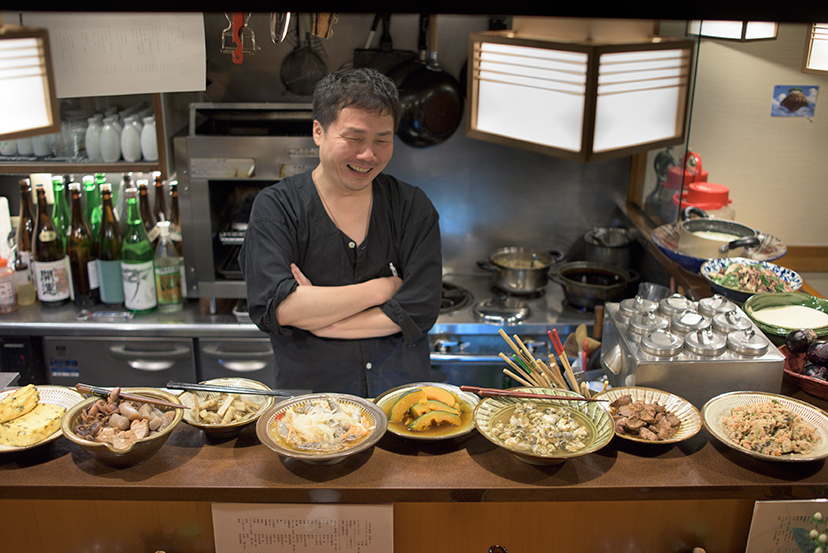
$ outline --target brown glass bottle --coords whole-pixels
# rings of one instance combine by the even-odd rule
[[[138,182],[138,199],[140,215],[148,238],[152,246],[153,250],[157,247],[159,232],[157,228],[157,221],[151,208],[148,193],[148,186],[147,181],[143,180]]]
[[[33,278],[38,300],[45,306],[57,306],[65,304],[71,297],[71,278],[68,260],[56,226],[51,218],[46,200],[44,189],[42,185],[38,185],[36,190],[37,196],[37,217],[33,235],[32,253],[33,261]]]
[[[102,211],[102,217],[97,246],[98,268],[100,288],[100,298],[103,303],[109,305],[122,305],[124,301],[124,293],[121,266],[121,253],[123,238],[123,232],[119,223],[112,204],[112,186],[108,183],[101,185]]]
[[[32,243],[35,224],[34,211],[31,196],[31,187],[29,179],[22,179],[19,181],[20,191],[20,200],[19,221],[16,233],[17,257],[17,262],[31,267]]]
[[[170,237],[180,256],[184,256],[183,247],[180,214],[177,181],[170,181],[169,186],[171,203],[170,208]]]
[[[82,202],[82,193],[79,183],[70,183],[70,190],[71,198],[70,205],[71,209],[69,224],[66,234],[66,245],[72,278],[74,302],[77,306],[89,307],[99,302],[99,281],[98,276],[96,246],[91,229],[85,217]]]
[[[156,223],[163,220],[170,221],[170,211],[164,189],[163,181],[160,175],[156,175],[154,181],[155,193],[155,197],[153,213],[156,219]]]

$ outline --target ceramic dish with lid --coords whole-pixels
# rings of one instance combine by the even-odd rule
[[[828,334],[828,300],[800,292],[784,292],[780,293],[766,293],[753,295],[744,303],[743,310],[755,325],[777,346],[784,344],[784,340],[791,331],[806,327],[811,328],[816,332],[818,339],[824,339]],[[813,325],[806,322],[813,319]]]
[[[698,410],[688,401],[672,393],[645,387],[620,387],[610,389],[596,395],[595,398],[607,400],[611,403],[628,394],[633,402],[639,401],[646,404],[657,404],[663,406],[665,410],[676,416],[681,422],[677,432],[668,439],[652,441],[638,436],[614,430],[617,436],[630,441],[651,444],[665,444],[681,442],[697,434],[702,426],[701,416]],[[614,408],[610,408],[611,414]]]
[[[387,428],[387,416],[375,403],[354,395],[335,393],[313,393],[298,396],[279,402],[263,413],[256,423],[256,432],[261,443],[282,457],[317,465],[328,465],[340,462],[375,445],[385,433]]]
[[[715,397],[706,402],[701,411],[703,424],[707,431],[725,445],[735,450],[753,457],[767,461],[800,462],[818,460],[828,457],[828,415],[821,410],[805,402],[789,397],[771,393],[742,391],[726,393]],[[807,453],[788,453],[777,456],[759,452],[733,441],[725,419],[732,416],[734,409],[741,408],[755,404],[769,404],[797,415],[814,429],[812,449]]]
[[[460,425],[444,424],[430,426],[422,431],[411,430],[402,422],[392,422],[389,417],[388,431],[402,437],[415,440],[432,441],[456,438],[467,435],[475,429],[473,417],[473,412],[480,400],[477,395],[463,391],[458,386],[442,383],[424,383],[406,384],[389,390],[375,398],[375,402],[384,412],[388,416],[395,403],[407,394],[418,389],[431,388],[438,388],[451,394],[456,400],[449,406],[446,400],[433,399],[427,401],[437,410],[449,407],[457,409],[460,421]]]
[[[196,405],[202,406],[212,400],[223,400],[228,394],[215,392],[193,391],[185,391],[178,396],[181,403],[188,407],[184,413],[183,419],[185,423],[200,429],[210,436],[221,437],[232,437],[239,434],[252,424],[256,422],[263,412],[272,406],[274,402],[274,396],[246,394],[236,396],[236,400],[244,404],[244,415],[239,419],[235,419],[227,423],[212,423],[199,416],[197,417],[193,410]],[[263,383],[245,378],[226,377],[207,380],[199,383],[212,385],[270,390],[268,386]],[[222,407],[217,405],[218,410]]]
[[[62,408],[68,410],[84,400],[84,396],[72,389],[60,386],[42,385],[38,385],[36,388],[39,394],[39,403],[54,405]],[[24,446],[14,446],[0,445],[0,453],[20,451],[26,450],[55,440],[60,437],[63,433],[61,428],[60,428],[44,439],[33,444]],[[10,388],[0,392],[0,400],[17,390],[19,388]]]
[[[535,465],[548,465],[561,463],[569,459],[595,452],[605,446],[613,436],[613,422],[609,412],[602,402],[589,402],[573,400],[530,400],[512,397],[486,397],[480,401],[474,411],[474,424],[478,431],[488,440],[512,453],[521,461]],[[555,409],[547,416],[567,418],[585,431],[578,448],[572,451],[566,449],[568,442],[560,442],[561,438],[544,431],[542,426],[527,426],[522,424],[526,411],[520,412],[527,404],[532,404],[539,417],[545,409]],[[520,425],[526,432],[516,432],[517,436],[509,437],[502,433],[502,428]],[[550,388],[522,387],[514,390],[543,394],[550,394]],[[559,396],[583,397],[569,390],[555,389],[551,392]],[[526,434],[534,443],[530,444],[522,434]]]
[[[725,297],[740,304],[744,303],[751,296],[757,293],[778,292],[796,292],[803,286],[803,281],[799,274],[794,271],[769,262],[739,257],[729,258],[711,259],[702,264],[700,272],[715,291]]]

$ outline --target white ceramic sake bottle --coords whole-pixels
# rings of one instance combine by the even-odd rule
[[[141,136],[141,148],[144,160],[149,161],[158,161],[157,133],[155,120],[154,116],[148,116],[143,118],[144,124]]]
[[[140,160],[142,156],[141,147],[141,138],[139,129],[132,116],[128,116],[124,122],[124,127],[121,136],[121,150],[124,160],[128,162],[135,162]]]
[[[115,162],[121,159],[121,142],[120,133],[115,125],[115,116],[104,118],[104,123],[100,135],[100,144],[101,156],[104,162]]]
[[[103,160],[101,152],[100,140],[100,136],[103,126],[102,121],[98,116],[94,116],[87,119],[88,123],[85,135],[85,148],[89,161],[101,161]]]

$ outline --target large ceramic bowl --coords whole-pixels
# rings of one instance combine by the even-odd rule
[[[82,411],[100,399],[96,397],[90,397],[69,409],[62,419],[62,430],[67,439],[75,443],[88,454],[102,464],[115,467],[121,467],[134,465],[144,461],[159,451],[175,428],[182,421],[184,409],[175,409],[175,416],[172,422],[163,430],[135,442],[125,449],[118,449],[107,443],[89,441],[76,434],[74,429],[80,421]],[[123,388],[121,392],[150,397],[168,402],[177,403],[177,398],[172,394],[163,390],[152,388]],[[169,408],[163,407],[157,407],[162,411]]]
[[[430,386],[440,388],[448,391],[455,396],[460,404],[460,414],[461,424],[457,426],[442,425],[420,432],[409,430],[404,424],[389,422],[388,431],[399,436],[410,439],[426,441],[434,441],[455,438],[469,434],[475,429],[473,415],[474,409],[481,399],[474,394],[462,391],[458,386],[442,383],[415,383],[396,387],[381,394],[375,399],[375,403],[388,415],[391,408],[398,399],[407,393],[419,388]]]
[[[799,292],[783,292],[781,293],[766,293],[753,295],[744,303],[743,310],[746,314],[767,337],[777,346],[784,344],[784,340],[790,332],[807,326],[801,323],[793,322],[787,325],[777,324],[771,324],[763,320],[763,316],[760,312],[764,309],[791,306],[801,306],[808,307],[820,312],[828,314],[828,300],[821,298],[817,298],[808,294]],[[819,339],[825,339],[828,335],[828,325],[812,327]]]
[[[84,396],[74,390],[60,386],[36,386],[39,393],[39,403],[54,405],[65,409],[69,409],[84,400]],[[26,450],[55,440],[63,434],[60,428],[49,436],[41,440],[36,443],[24,446],[14,446],[0,445],[0,453]],[[11,388],[6,390],[0,391],[0,399],[14,392],[18,388]]]
[[[764,261],[736,257],[729,258],[710,259],[703,263],[700,270],[702,275],[716,292],[731,300],[742,304],[755,294],[760,292],[755,286],[747,285],[729,285],[722,282],[721,275],[730,268],[736,266],[742,266],[755,269],[761,278],[769,273],[775,276],[782,284],[787,286],[790,290],[771,290],[771,292],[797,291],[803,286],[803,281],[799,274],[787,268]]]
[[[604,447],[614,436],[614,425],[608,409],[602,402],[589,402],[573,400],[564,400],[530,399],[507,397],[487,397],[480,401],[474,412],[474,420],[477,430],[489,441],[511,452],[520,460],[529,464],[540,465],[548,465],[562,463],[568,459],[592,453]],[[583,439],[584,447],[572,452],[559,447],[553,451],[539,452],[524,448],[498,436],[497,428],[500,423],[508,423],[518,404],[534,403],[537,409],[554,408],[562,408],[571,413],[573,418],[587,429],[587,436]],[[583,397],[569,390],[529,387],[513,389],[535,393],[574,397]],[[551,439],[548,435],[537,435],[533,438]]]
[[[611,403],[626,395],[630,395],[633,402],[640,401],[644,403],[664,406],[667,411],[674,414],[681,422],[677,432],[668,439],[652,441],[638,436],[616,431],[616,435],[624,439],[636,442],[651,444],[665,444],[681,442],[697,434],[702,426],[700,413],[690,402],[678,396],[668,392],[644,387],[621,387],[610,389],[595,396],[600,399],[606,399]],[[613,412],[612,406],[609,411]]]
[[[278,403],[263,413],[257,422],[256,431],[260,442],[283,458],[295,459],[311,464],[327,465],[340,462],[351,456],[374,446],[385,433],[387,428],[387,416],[376,404],[358,396],[335,393],[313,393],[294,397]],[[332,440],[314,431],[317,425],[301,423],[302,428],[296,431],[282,420],[292,412],[307,411],[315,405],[322,407],[327,415],[343,407],[361,415],[363,427],[369,431],[353,440],[345,440],[337,436]],[[294,432],[308,438],[303,445],[298,445],[298,440],[287,440]],[[316,417],[316,421],[323,422],[325,417]]]
[[[796,462],[819,460],[828,457],[828,415],[823,411],[805,402],[785,396],[763,392],[730,392],[712,398],[703,407],[701,413],[704,426],[715,438],[730,448],[753,457],[769,461]],[[814,428],[815,442],[808,453],[790,453],[777,456],[759,452],[733,441],[724,419],[732,414],[733,409],[752,404],[768,403],[769,401],[785,410],[795,413]]]
[[[197,391],[185,391],[178,396],[180,402],[189,408],[184,411],[183,419],[185,423],[200,429],[210,436],[225,438],[236,436],[258,420],[262,413],[274,404],[274,397],[265,395],[243,394],[238,395],[237,399],[257,405],[254,412],[251,405],[243,419],[223,424],[206,422],[202,417],[197,417],[193,409],[197,402],[201,404],[228,395],[224,393]],[[225,377],[199,382],[203,384],[247,388],[270,391],[269,387],[263,383],[249,379],[233,377]]]

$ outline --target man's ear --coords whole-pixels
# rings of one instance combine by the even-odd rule
[[[318,120],[314,120],[313,123],[312,135],[315,143],[317,146],[320,145],[321,140],[323,133],[324,135],[324,130]]]

